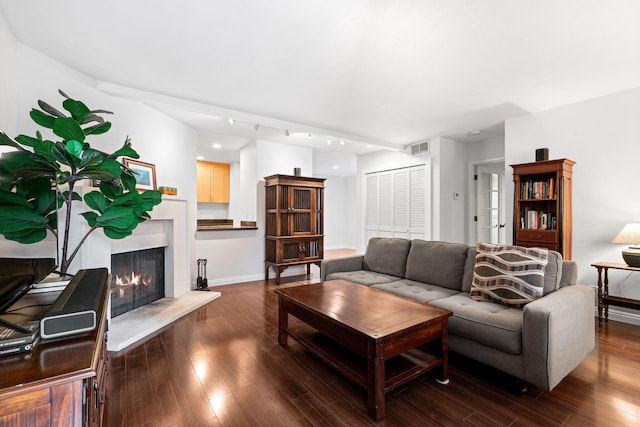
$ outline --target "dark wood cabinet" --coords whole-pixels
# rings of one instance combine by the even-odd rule
[[[280,285],[280,275],[282,271],[293,265],[306,265],[309,275],[311,263],[319,266],[323,258],[324,225],[323,210],[324,205],[323,192],[325,179],[284,175],[272,175],[265,178],[265,209],[266,213],[265,224],[265,280],[269,279],[269,269],[273,268],[276,273],[276,283]]]
[[[106,392],[107,358],[107,328],[106,311],[108,300],[109,286],[106,285],[98,318],[98,327],[89,333],[76,337],[53,342],[40,343],[31,353],[26,353],[0,358],[0,426],[83,426],[90,427],[102,425]]]
[[[550,249],[560,252],[564,259],[571,259],[572,253],[572,168],[575,162],[568,159],[560,159],[512,165],[513,171],[514,193],[514,233],[513,240],[515,245],[527,247],[541,247]]]

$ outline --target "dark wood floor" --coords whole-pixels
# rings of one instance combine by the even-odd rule
[[[439,385],[432,376],[426,375],[387,395],[385,418],[376,424],[367,417],[364,391],[350,384],[292,340],[287,348],[277,345],[277,301],[272,280],[217,287],[222,293],[222,297],[179,320],[145,342],[118,354],[110,354],[105,420],[107,426],[371,426],[481,425],[486,426],[611,426],[640,425],[640,327],[613,322],[602,328],[596,327],[597,345],[591,355],[551,393],[531,386],[523,394],[514,393],[511,379],[493,370],[452,353],[450,367],[450,385]]]

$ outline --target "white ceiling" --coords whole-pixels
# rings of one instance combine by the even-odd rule
[[[72,0],[0,0],[0,10],[19,41],[101,82],[98,89],[142,100],[191,125],[212,140],[244,141],[259,138],[298,143],[331,150],[358,153],[405,145],[441,135],[470,143],[469,130],[486,130],[477,140],[500,134],[505,119],[640,86],[640,2],[635,0],[261,0],[111,0],[107,2]],[[228,116],[237,119],[233,127],[225,122]],[[289,129],[292,136],[284,137],[284,129]]]

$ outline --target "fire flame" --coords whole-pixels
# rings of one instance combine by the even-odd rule
[[[115,284],[119,287],[136,286],[140,285],[147,286],[153,283],[153,278],[150,274],[140,273],[136,273],[132,271],[132,272],[128,274],[124,274],[123,276],[115,275]]]

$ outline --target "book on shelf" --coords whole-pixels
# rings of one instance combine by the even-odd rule
[[[521,212],[520,221],[520,228],[523,229],[551,230],[555,230],[557,225],[556,220],[556,214],[527,208],[523,208]]]
[[[29,321],[18,325],[32,331],[29,333],[25,333],[4,325],[0,325],[0,356],[4,356],[21,353],[33,350],[40,338],[39,329],[39,321]]]
[[[555,178],[552,177],[545,180],[537,180],[539,181],[530,180],[524,181],[520,183],[520,198],[524,200],[547,199],[555,198]]]

